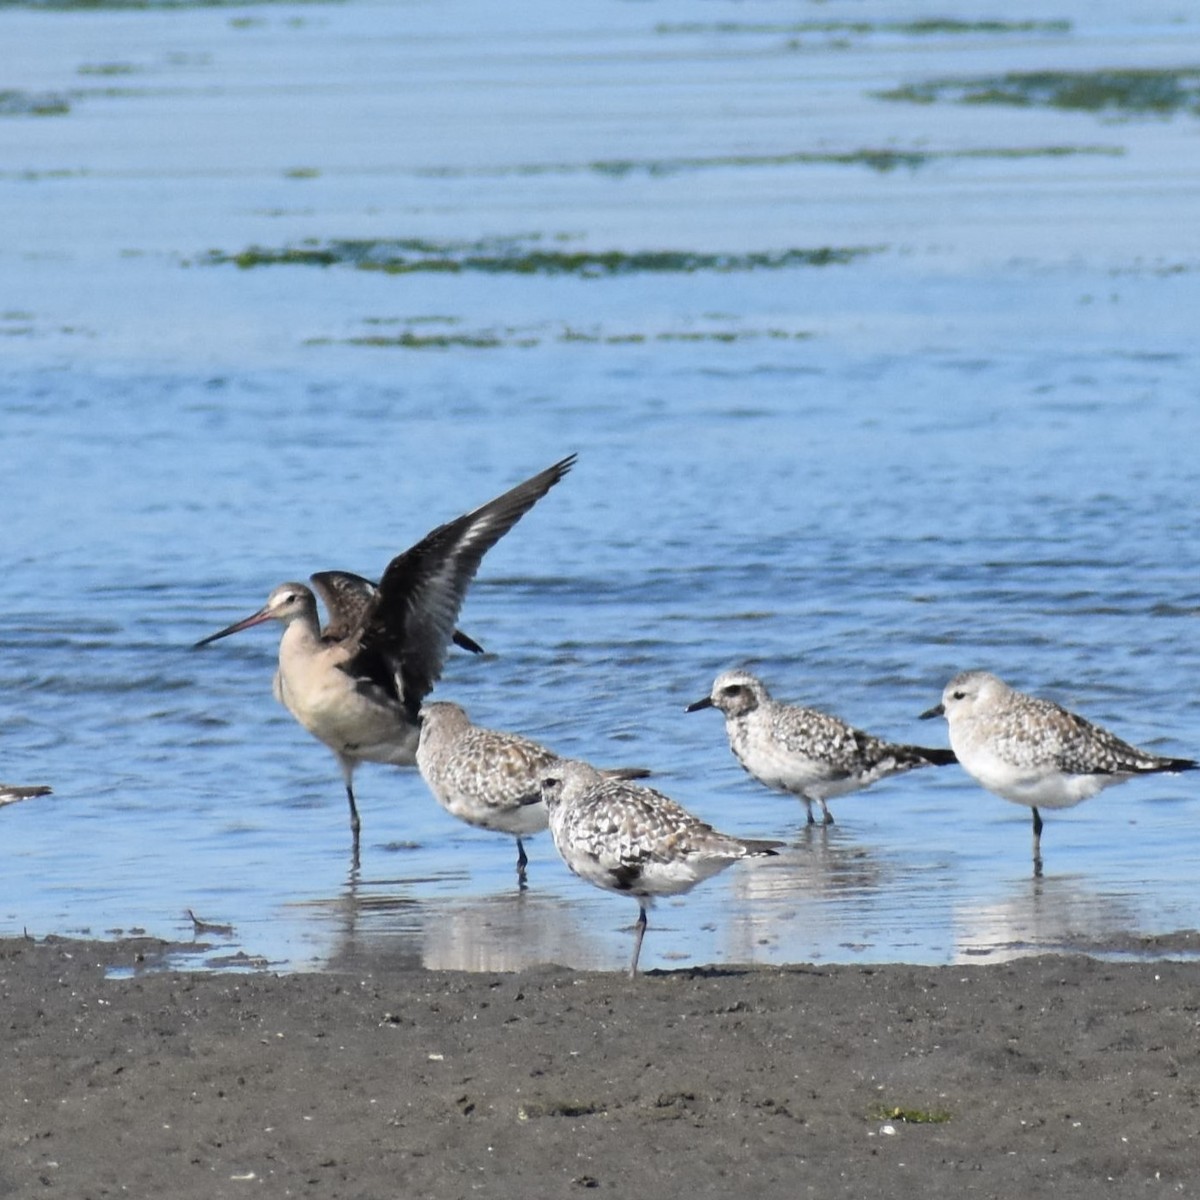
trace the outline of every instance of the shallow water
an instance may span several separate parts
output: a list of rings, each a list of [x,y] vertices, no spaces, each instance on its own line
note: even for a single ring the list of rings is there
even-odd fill
[[[270,700],[275,636],[259,628],[195,654],[192,641],[257,608],[274,583],[335,566],[371,574],[428,530],[575,449],[580,465],[488,557],[460,621],[492,654],[453,657],[437,695],[461,701],[476,719],[600,761],[651,765],[661,788],[725,829],[790,840],[781,859],[737,868],[653,914],[642,963],[977,960],[1200,927],[1200,791],[1187,776],[1132,782],[1046,821],[1044,878],[1031,878],[1028,813],[982,792],[956,768],[907,776],[835,804],[836,827],[806,832],[800,805],[743,777],[714,713],[683,714],[722,667],[750,662],[782,698],[826,707],[879,734],[945,745],[944,726],[914,720],[956,670],[982,665],[1165,753],[1200,753],[1196,676],[1197,294],[1195,114],[887,101],[876,94],[906,84],[1038,70],[1182,67],[1200,60],[1200,24],[1164,5],[1065,5],[1049,14],[1068,28],[914,32],[881,5],[821,4],[821,21],[867,22],[869,29],[798,29],[795,5],[735,4],[312,5],[118,12],[0,10],[8,89],[65,103],[61,115],[0,115],[1,449],[6,470],[0,646],[2,779],[53,784],[55,795],[0,812],[0,932],[192,935],[187,909],[234,932],[205,939],[198,963],[263,962],[299,970],[370,953],[487,971],[545,960],[609,969],[626,961],[634,906],[570,878],[544,835],[531,843],[531,890],[518,897],[509,842],[459,825],[435,806],[415,772],[362,767],[363,860],[354,872],[337,764]],[[283,258],[344,242],[422,245],[423,270],[220,262],[254,248]],[[925,156],[917,165],[877,170],[879,150]],[[838,251],[824,266],[786,254]]]

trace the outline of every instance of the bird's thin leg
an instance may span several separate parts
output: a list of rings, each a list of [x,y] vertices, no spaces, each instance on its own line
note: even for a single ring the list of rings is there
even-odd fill
[[[356,762],[338,753],[338,760],[342,771],[349,807],[352,836],[352,870],[357,870],[360,864],[360,829],[361,825],[353,789],[353,774]]]
[[[813,815],[812,806],[812,801],[806,796],[801,795],[801,798],[806,807],[807,819],[807,823],[810,827],[816,823]]]
[[[352,836],[352,870],[357,871],[360,866],[360,823],[352,788],[348,784],[346,789],[350,807],[350,812]]]
[[[819,800],[823,813],[823,824],[827,826],[832,825],[835,823],[832,815],[827,806],[826,802],[823,798]]]
[[[528,860],[522,840],[518,835],[517,840],[518,857],[517,860],[517,872],[519,887],[523,891],[527,886],[527,880],[526,869]]]
[[[638,919],[635,925],[635,941],[633,954],[629,972],[629,978],[636,978],[638,964],[642,942],[647,925],[647,914],[645,904],[640,902],[640,906]]]
[[[1043,827],[1043,822],[1037,807],[1032,806],[1032,827],[1033,831],[1032,848],[1034,871],[1035,876],[1040,876],[1042,872],[1042,859],[1040,849],[1040,839]]]
[[[360,828],[360,821],[353,789],[353,775],[356,764],[354,760],[344,756],[340,752],[337,756],[342,771],[350,814],[350,823],[355,842],[357,844]]]

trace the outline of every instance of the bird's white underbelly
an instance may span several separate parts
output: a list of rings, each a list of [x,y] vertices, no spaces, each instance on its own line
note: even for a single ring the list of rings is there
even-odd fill
[[[1124,776],[1066,773],[1050,765],[1021,766],[1013,764],[993,754],[975,752],[964,755],[955,747],[964,768],[986,789],[1012,802],[1047,809],[1069,808],[1093,796],[1106,787],[1121,781]]]
[[[379,703],[369,695],[357,692],[349,675],[339,679],[334,672],[326,676],[332,683],[316,687],[293,687],[281,670],[275,677],[275,695],[303,727],[338,754],[351,757],[355,760],[414,766],[420,728],[408,721],[400,705]]]
[[[547,810],[541,801],[532,804],[501,807],[483,802],[476,796],[466,792],[450,791],[444,795],[435,793],[442,806],[456,818],[477,827],[518,836],[530,836],[545,830],[549,822]]]
[[[718,873],[730,865],[735,860],[695,856],[688,859],[649,863],[644,867],[636,889],[641,894],[650,896],[661,895],[674,895],[688,890],[698,883]]]
[[[796,795],[806,794],[815,799],[819,792],[827,796],[837,794],[827,765],[799,754],[783,751],[770,740],[750,738],[734,744],[734,753],[748,773],[769,787]]]
[[[637,865],[635,876],[629,880],[628,886],[622,886],[622,855],[617,847],[606,848],[595,853],[581,846],[572,847],[570,834],[560,827],[555,834],[556,845],[570,869],[577,875],[595,885],[608,890],[643,897],[680,894],[730,865],[733,859],[698,854],[658,861],[643,861]]]

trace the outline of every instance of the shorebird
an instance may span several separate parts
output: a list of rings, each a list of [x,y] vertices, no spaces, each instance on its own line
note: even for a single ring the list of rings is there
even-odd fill
[[[1105,788],[1139,775],[1188,771],[1200,766],[1195,760],[1159,756],[1133,746],[1057,704],[1019,692],[988,672],[976,670],[958,674],[945,687],[941,703],[921,715],[922,720],[944,715],[948,723],[950,742],[964,769],[986,789],[1010,801],[1032,808],[1033,858],[1040,865],[1040,838],[1043,826],[1039,808],[1070,808]]]
[[[954,763],[955,755],[949,750],[890,743],[856,729],[837,717],[815,709],[787,705],[772,699],[764,683],[745,670],[731,670],[718,675],[708,696],[686,707],[687,713],[713,707],[723,712],[730,748],[746,772],[768,787],[796,795],[806,805],[808,825],[814,824],[813,801],[820,804],[825,826],[835,823],[826,800],[862,789],[886,777],[922,767]]]
[[[18,802],[22,800],[51,794],[51,788],[47,786],[19,786],[0,783],[0,806]]]
[[[484,554],[569,471],[577,456],[571,455],[484,505],[437,528],[389,563],[378,585],[346,571],[325,571],[310,577],[329,609],[329,622],[322,630],[314,592],[303,583],[289,582],[275,587],[261,610],[196,643],[198,647],[273,619],[283,624],[273,694],[311,734],[332,750],[342,770],[356,850],[361,826],[352,783],[356,766],[364,761],[413,766],[419,737],[418,715],[421,703],[440,676],[449,644],[455,637],[469,648],[479,648],[454,628],[457,616]]]
[[[439,804],[452,815],[470,825],[515,836],[517,847],[518,884],[524,889],[528,861],[522,839],[547,829],[549,816],[541,799],[539,779],[546,766],[559,758],[552,750],[526,737],[473,725],[463,707],[449,702],[429,702],[422,707],[420,733],[416,759],[420,773]],[[651,774],[646,768],[605,768],[601,773],[608,778],[641,779]]]
[[[638,784],[610,778],[583,761],[560,760],[545,767],[540,778],[541,797],[549,814],[549,824],[555,848],[571,871],[597,887],[635,897],[640,905],[629,977],[635,977],[647,920],[647,910],[657,896],[681,894],[744,857],[774,855],[782,842],[744,839],[720,833],[664,794]]]

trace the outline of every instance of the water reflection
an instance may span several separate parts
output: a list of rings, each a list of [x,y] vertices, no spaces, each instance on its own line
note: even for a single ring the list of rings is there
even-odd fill
[[[1080,873],[1010,879],[997,885],[981,872],[982,896],[964,896],[962,863],[920,860],[862,841],[851,830],[806,828],[775,858],[749,859],[687,896],[662,901],[653,909],[644,952],[649,969],[713,962],[760,964],[845,961],[996,962],[1041,952],[1154,953],[1137,931],[1145,923],[1134,894],[1124,894]],[[597,895],[576,880],[546,869],[543,884],[521,893],[514,885],[480,893],[477,880],[465,871],[437,876],[364,876],[351,869],[339,894],[286,905],[283,916],[285,961],[271,955],[260,928],[237,929],[220,938],[221,927],[204,923],[206,967],[322,968],[357,973],[383,967],[509,972],[550,964],[576,970],[620,970],[627,958],[636,906],[620,897]],[[301,946],[312,952],[307,962],[297,952]]]
[[[427,968],[478,971],[518,971],[539,964],[555,964],[590,970],[612,969],[614,965],[608,949],[589,936],[567,903],[526,891],[482,898],[474,902],[457,904],[432,916],[425,927],[423,945],[423,963]],[[622,910],[614,907],[613,916],[617,918]]]
[[[577,969],[610,969],[610,953],[586,933],[574,916],[570,903],[553,894],[513,889],[461,899],[415,899],[426,879],[361,879],[358,872],[352,872],[340,896],[311,902],[305,908],[323,926],[328,942],[321,954],[324,964],[334,970],[357,970],[377,965],[472,971],[519,971],[538,964],[558,964]],[[469,877],[465,874],[440,878],[440,884],[457,878],[465,886]]]
[[[912,871],[887,851],[865,842],[847,826],[806,827],[778,858],[743,864],[731,881],[736,904],[730,912],[727,951],[731,961],[809,961],[861,956],[891,949],[897,924],[881,919],[880,899],[898,890],[920,896]]]
[[[644,953],[648,970],[705,962],[760,963],[847,961],[997,962],[1036,952],[1121,949],[1135,940],[1140,916],[1133,899],[1080,872],[992,882],[988,866],[972,866],[948,856],[914,855],[903,847],[868,840],[847,825],[803,827],[776,857],[746,860],[687,896],[661,901],[652,911]],[[287,906],[290,919],[302,923],[304,934],[290,933],[293,946],[303,941],[313,950],[311,965],[357,973],[381,966],[509,973],[551,963],[575,970],[619,970],[627,959],[635,906],[619,897],[594,894],[550,860],[539,863],[537,884],[524,893],[507,884],[507,871],[492,874],[486,891],[477,871],[368,875],[351,868],[339,894]],[[261,962],[260,947],[239,933],[229,947]],[[966,895],[965,879],[984,889],[981,895]],[[227,952],[211,965],[240,965]]]
[[[1014,884],[1008,895],[994,902],[956,905],[954,911],[954,962],[1000,962],[1035,953],[1097,948],[1128,940],[1138,925],[1136,909],[1125,898],[1115,894],[1098,892],[1081,874],[1039,875]]]

